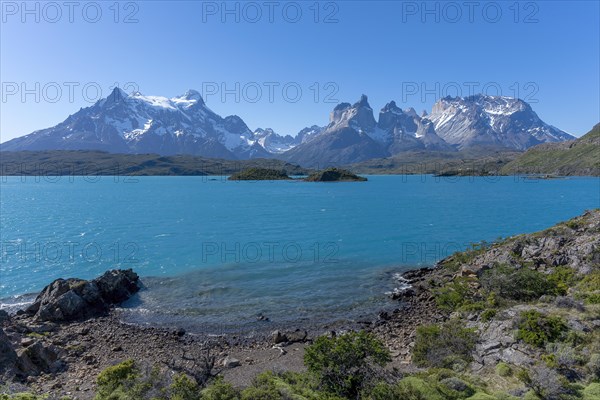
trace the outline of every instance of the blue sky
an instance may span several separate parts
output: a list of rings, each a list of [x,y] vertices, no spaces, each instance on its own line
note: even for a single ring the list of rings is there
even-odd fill
[[[176,1],[107,2],[75,2],[72,9],[62,3],[29,2],[24,10],[22,2],[2,1],[0,79],[2,83],[0,138],[2,142],[55,124],[108,93],[116,82],[127,91],[136,89],[146,95],[178,96],[191,87],[203,93],[208,106],[223,116],[233,114],[241,116],[251,129],[271,127],[281,134],[295,134],[302,128],[313,124],[324,125],[337,101],[355,102],[365,92],[375,112],[392,99],[402,107],[429,110],[439,96],[481,92],[517,96],[529,101],[543,120],[579,137],[600,120],[600,2],[502,2],[480,1],[471,9],[463,2],[383,2],[349,1],[327,2],[230,2],[224,7],[222,2]]]

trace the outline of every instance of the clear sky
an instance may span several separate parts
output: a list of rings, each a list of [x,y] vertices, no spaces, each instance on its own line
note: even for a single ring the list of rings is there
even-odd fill
[[[528,2],[458,1],[454,2],[388,1],[289,2],[285,1],[229,2],[174,1],[104,2],[36,2],[2,1],[0,80],[2,84],[0,142],[60,123],[69,115],[107,95],[116,82],[127,91],[138,90],[145,95],[177,96],[191,88],[202,92],[209,107],[223,116],[237,113],[252,129],[270,127],[281,134],[295,134],[304,126],[327,124],[329,113],[338,101],[356,102],[364,92],[376,113],[387,102],[394,99],[399,106],[430,110],[437,97],[482,92],[520,97],[529,102],[543,120],[579,137],[600,120],[600,2],[552,1]]]

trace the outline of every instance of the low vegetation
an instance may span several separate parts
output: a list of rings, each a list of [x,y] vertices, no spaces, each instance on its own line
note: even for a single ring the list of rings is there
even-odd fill
[[[441,262],[439,272],[429,280],[438,309],[464,324],[456,326],[451,339],[457,340],[468,327],[476,327],[475,338],[483,334],[490,326],[482,345],[500,346],[493,343],[494,334],[512,336],[513,349],[529,354],[530,362],[526,367],[513,365],[503,361],[496,364],[490,377],[490,372],[483,373],[496,387],[524,385],[529,391],[516,397],[531,400],[572,400],[593,398],[600,375],[600,332],[593,323],[600,315],[600,256],[596,237],[598,233],[597,210],[540,232],[519,236],[479,246],[472,246],[467,251],[454,254]],[[452,341],[436,343],[444,324],[419,327],[412,360],[424,367],[444,365],[444,356],[449,353],[448,360],[458,360],[461,353],[449,350],[458,347]],[[434,353],[437,348],[441,349],[432,363],[427,361],[427,354]],[[456,364],[446,362],[445,366],[456,370]],[[572,261],[574,250],[578,259]],[[467,358],[473,353],[465,351]],[[584,249],[581,242],[589,244]]]
[[[435,174],[441,177],[436,179],[455,179],[455,175],[468,176],[495,176],[500,174],[501,168],[522,153],[512,151],[499,152],[497,150],[489,151],[482,149],[473,150],[465,149],[460,151],[443,152],[439,151],[408,151],[392,157],[368,160],[348,166],[355,172],[365,174],[400,174],[404,175],[421,174]],[[445,176],[450,178],[441,178]]]
[[[501,174],[542,174],[565,175],[600,175],[600,157],[598,157],[600,146],[600,124],[597,124],[590,132],[578,139],[569,142],[557,143],[549,143],[536,146],[530,149],[506,165],[502,167]]]
[[[320,387],[326,391],[343,397],[354,398],[370,384],[377,377],[378,367],[383,367],[391,360],[389,352],[383,344],[370,335],[364,332],[349,334],[336,338],[319,337],[311,347],[307,348],[304,358],[308,371],[316,378]]]
[[[464,328],[464,324],[458,320],[452,320],[442,324],[420,326],[417,328],[415,346],[413,350],[413,360],[418,366],[425,367],[439,367],[452,368],[457,365],[466,366],[472,359],[471,353],[476,341],[476,335],[473,329]]]
[[[324,170],[318,171],[311,174],[303,180],[310,182],[334,182],[363,181],[367,181],[367,178],[361,177],[347,170],[336,168],[329,168]]]
[[[522,340],[529,345],[543,348],[547,343],[557,341],[568,329],[564,320],[557,316],[551,316],[545,315],[535,310],[529,310],[521,313],[516,337]]]
[[[390,361],[390,355],[384,344],[370,334],[363,332],[354,332],[335,337],[320,337],[306,350],[305,361],[307,373],[278,373],[270,371],[258,375],[249,387],[242,389],[235,388],[220,377],[213,378],[204,384],[199,384],[195,379],[184,373],[175,374],[157,367],[145,368],[130,359],[104,370],[98,377],[95,400],[335,400],[354,399],[377,400],[478,400],[493,399],[500,400],[513,398],[503,393],[492,393],[480,382],[466,374],[449,369],[433,368],[404,376],[384,368]],[[428,346],[423,343],[419,346],[431,347],[425,353],[431,355],[441,351],[442,343],[448,344],[454,348],[455,354],[435,354],[443,360],[465,356],[466,352],[456,347],[462,345],[461,340],[450,339],[450,335],[457,334],[466,339],[467,347],[471,345],[471,333],[459,328],[458,322],[445,325],[441,331],[430,330],[422,336],[422,340],[432,339],[435,344]],[[28,394],[0,394],[0,400],[41,400],[47,397]],[[427,363],[434,362],[438,358],[427,358]],[[594,394],[593,387],[587,391]]]
[[[289,180],[291,179],[287,174],[285,170],[281,170],[264,168],[249,168],[233,174],[227,180]]]

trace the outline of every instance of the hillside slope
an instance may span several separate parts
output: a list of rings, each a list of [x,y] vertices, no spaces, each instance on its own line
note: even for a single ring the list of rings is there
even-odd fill
[[[501,174],[552,174],[565,176],[574,175],[589,175],[600,176],[600,124],[596,124],[590,132],[578,139],[571,141],[559,143],[546,143],[533,147],[501,169]]]

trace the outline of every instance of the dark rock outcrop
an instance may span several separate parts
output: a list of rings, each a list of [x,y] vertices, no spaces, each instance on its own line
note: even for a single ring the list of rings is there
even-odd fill
[[[54,348],[54,346],[45,346],[42,342],[38,341],[25,348],[25,349],[20,356],[17,363],[18,374],[24,376],[35,376],[44,373],[55,373],[65,369],[65,363],[58,357],[58,349]]]
[[[297,343],[306,342],[308,335],[307,331],[301,329],[297,329],[294,331],[286,332],[282,332],[277,330],[272,333],[272,341],[274,344],[287,343]]]
[[[3,310],[0,310],[0,324],[1,324],[6,321],[8,321],[10,320],[10,316],[7,311]]]
[[[8,368],[14,365],[17,359],[17,355],[8,337],[5,333],[3,329],[0,328],[0,374],[4,372]]]
[[[26,309],[26,313],[32,316],[39,321],[48,321],[59,322],[79,320],[101,315],[107,312],[110,306],[123,302],[140,289],[139,276],[130,269],[128,270],[109,270],[100,277],[90,281],[79,279],[58,279],[43,289],[34,302]]]

